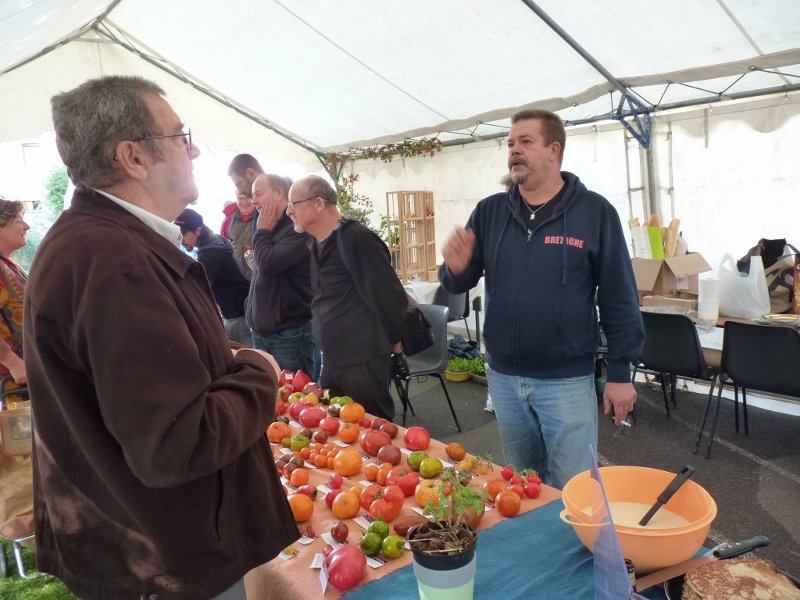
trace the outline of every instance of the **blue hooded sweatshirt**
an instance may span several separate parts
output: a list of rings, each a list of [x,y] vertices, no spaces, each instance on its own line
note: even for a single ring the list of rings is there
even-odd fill
[[[566,183],[561,198],[551,214],[530,233],[528,229],[529,215],[524,213],[518,186],[479,201],[466,225],[477,237],[471,262],[462,274],[456,276],[444,264],[440,269],[440,281],[450,293],[460,293],[473,288],[484,274],[486,292],[484,334],[490,367],[504,374],[540,378],[566,378],[593,374],[596,351],[599,344],[598,307],[608,347],[608,382],[630,382],[630,362],[638,357],[644,343],[644,331],[638,304],[638,294],[628,251],[617,212],[606,199],[586,188],[574,174],[561,172]]]

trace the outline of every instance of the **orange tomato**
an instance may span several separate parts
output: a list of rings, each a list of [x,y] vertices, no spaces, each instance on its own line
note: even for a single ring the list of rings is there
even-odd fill
[[[368,463],[365,468],[365,478],[369,481],[373,482],[377,481],[377,475],[380,468],[378,464],[374,463]]]
[[[299,523],[309,520],[313,514],[314,510],[314,506],[313,502],[309,496],[305,494],[291,494],[287,499],[290,505],[295,521]]]
[[[417,503],[420,507],[424,507],[429,503],[435,506],[439,506],[441,483],[439,480],[431,479],[423,479],[416,487],[414,496]]]
[[[335,517],[341,520],[355,517],[358,514],[360,507],[359,497],[350,491],[343,491],[336,496],[332,504],[332,512]]]
[[[357,423],[360,419],[364,417],[366,411],[362,405],[356,402],[346,403],[341,409],[339,416],[340,420],[350,423]]]
[[[503,490],[497,494],[494,502],[496,507],[500,514],[506,517],[512,517],[519,513],[521,506],[521,498],[513,490]]]
[[[456,442],[452,442],[447,445],[445,450],[448,457],[455,461],[460,461],[464,459],[466,455],[465,447],[461,444]]]
[[[338,432],[339,437],[342,441],[347,443],[351,443],[355,442],[358,438],[360,433],[360,428],[356,422],[350,423],[345,422],[347,423],[343,423]]]
[[[484,490],[491,496],[493,503],[499,492],[507,490],[508,486],[505,480],[500,478],[493,478],[488,480],[484,484]]]
[[[376,478],[376,482],[380,485],[386,485],[386,479],[389,472],[393,467],[390,463],[383,463],[380,467],[377,474]]]
[[[308,459],[312,450],[308,447],[305,447],[300,450],[300,454],[301,458],[306,459]]]
[[[327,456],[320,454],[318,454],[314,459],[314,460],[313,464],[318,467],[321,468],[325,468],[327,464]]]
[[[345,450],[338,453],[334,459],[334,470],[339,474],[345,477],[351,476],[359,473],[362,467],[363,459],[361,454],[354,450]]]
[[[308,469],[300,467],[293,470],[290,476],[289,480],[292,485],[296,487],[299,487],[308,483],[310,476]]]
[[[280,444],[283,439],[286,438],[291,437],[291,429],[288,424],[276,420],[275,422],[271,423],[267,429],[266,433],[268,440],[272,443]]]
[[[335,457],[329,454],[326,458],[326,463],[325,468],[330,469],[334,469]]]

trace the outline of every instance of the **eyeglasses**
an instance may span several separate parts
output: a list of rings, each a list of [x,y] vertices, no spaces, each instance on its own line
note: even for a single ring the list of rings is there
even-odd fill
[[[313,200],[314,200],[320,196],[314,196],[302,200],[296,201],[288,201],[287,203],[289,208],[294,209],[295,206],[299,204]]]
[[[150,136],[143,136],[129,141],[136,142],[153,139],[171,138],[180,137],[184,137],[184,142],[188,150],[192,150],[192,141],[191,130],[187,128],[187,131],[175,134],[160,135]]]

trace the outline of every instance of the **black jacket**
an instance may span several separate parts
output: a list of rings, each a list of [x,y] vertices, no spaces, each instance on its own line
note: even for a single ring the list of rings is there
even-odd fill
[[[384,242],[360,223],[351,222],[344,228],[338,227],[323,244],[317,257],[316,240],[310,240],[312,285],[314,296],[312,304],[315,338],[323,351],[325,363],[335,367],[346,367],[366,362],[391,353],[393,344],[400,340],[407,306],[407,295],[390,261],[388,250]],[[351,269],[346,268],[339,254],[337,239],[344,229],[345,233],[342,239]]]
[[[311,320],[311,292],[308,235],[295,232],[291,218],[284,214],[273,231],[258,229],[253,240],[254,260],[250,290],[246,302],[246,320],[249,327],[263,337],[290,327],[297,327]]]
[[[197,245],[198,251],[198,261],[204,266],[214,298],[224,318],[229,319],[234,319],[244,315],[244,304],[249,291],[250,283],[243,275],[239,265],[234,256],[233,249],[231,242],[220,235],[212,234],[198,239]]]

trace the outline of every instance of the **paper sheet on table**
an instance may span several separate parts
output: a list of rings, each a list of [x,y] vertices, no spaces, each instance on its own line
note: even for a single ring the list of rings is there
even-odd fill
[[[594,546],[594,566],[595,600],[618,600],[622,598],[644,599],[633,591],[613,522],[597,464],[595,452],[590,444],[589,449],[591,460],[591,469],[593,494],[592,509],[593,522],[598,526]]]

